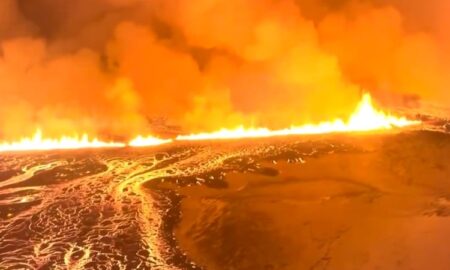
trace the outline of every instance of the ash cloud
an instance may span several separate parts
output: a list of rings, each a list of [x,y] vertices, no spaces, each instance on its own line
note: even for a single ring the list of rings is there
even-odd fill
[[[447,14],[450,9],[450,4],[437,0],[428,1],[380,0],[367,1],[259,0],[228,1],[222,0],[151,0],[102,0],[82,1],[34,0],[3,0],[0,4],[0,131],[0,137],[7,139],[30,133],[39,126],[49,135],[69,134],[82,131],[103,136],[128,137],[153,131],[148,119],[163,117],[172,125],[179,125],[187,132],[235,126],[239,124],[278,127],[347,116],[358,101],[362,90],[371,91],[384,106],[403,106],[415,108],[429,104],[450,107],[450,99],[448,78],[450,42],[446,30],[450,24]]]

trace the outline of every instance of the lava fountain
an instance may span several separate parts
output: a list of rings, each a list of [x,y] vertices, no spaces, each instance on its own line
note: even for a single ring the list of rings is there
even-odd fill
[[[33,150],[45,150],[68,149],[96,148],[114,148],[123,147],[126,145],[124,143],[112,142],[105,142],[100,140],[96,138],[91,139],[86,133],[80,136],[62,136],[59,138],[45,138],[42,132],[39,128],[32,137],[26,137],[14,142],[6,142],[0,143],[0,152],[24,151]]]
[[[288,128],[277,130],[273,130],[263,127],[252,127],[248,128],[241,126],[234,129],[222,129],[217,131],[178,136],[174,139],[163,139],[153,136],[144,136],[140,135],[126,143],[120,142],[105,142],[96,138],[90,139],[87,134],[72,137],[68,136],[63,136],[57,139],[51,138],[44,138],[41,130],[37,130],[34,136],[26,138],[13,142],[4,142],[0,144],[0,152],[35,150],[74,149],[87,148],[118,148],[127,146],[134,147],[143,147],[154,146],[171,143],[177,141],[215,140],[226,139],[253,138],[295,135],[303,135],[350,132],[363,132],[381,130],[388,130],[396,128],[401,128],[420,124],[420,121],[410,120],[405,117],[395,116],[378,109],[374,106],[370,94],[366,93],[363,96],[354,113],[346,120],[340,118],[330,121],[314,124],[306,124],[302,126],[292,126]]]
[[[405,117],[400,117],[392,115],[376,108],[373,104],[371,95],[365,92],[354,113],[350,116],[348,120],[338,119],[317,124],[306,124],[302,126],[292,126],[289,128],[278,130],[271,130],[267,128],[247,128],[240,126],[234,129],[223,129],[209,133],[202,133],[187,135],[181,135],[176,138],[182,141],[225,139],[250,138],[295,135],[304,135],[321,134],[341,132],[363,132],[379,130],[386,130],[405,127],[420,124],[420,121],[410,120]]]

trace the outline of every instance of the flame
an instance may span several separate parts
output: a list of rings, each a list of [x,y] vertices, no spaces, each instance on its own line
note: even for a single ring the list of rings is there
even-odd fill
[[[32,138],[23,138],[16,142],[8,142],[0,143],[0,152],[6,152],[32,150],[78,149],[81,148],[116,148],[128,146],[137,147],[153,146],[171,143],[174,141],[188,141],[203,140],[224,139],[255,138],[294,135],[322,134],[340,132],[360,132],[378,130],[386,130],[420,124],[420,121],[409,120],[404,117],[397,117],[376,109],[373,104],[370,94],[366,93],[363,96],[354,113],[345,121],[341,119],[317,124],[309,124],[301,126],[293,126],[289,128],[278,130],[271,130],[267,128],[247,128],[240,126],[234,129],[223,129],[209,133],[202,133],[187,135],[180,135],[173,139],[163,139],[152,136],[138,136],[127,144],[116,142],[104,142],[95,138],[91,140],[87,134],[73,137],[63,136],[58,139],[44,138],[41,130],[38,129]]]
[[[355,111],[346,122],[340,118],[333,121],[318,123],[320,124],[309,124],[301,126],[293,126],[289,128],[278,130],[271,130],[267,128],[247,128],[240,126],[234,129],[223,129],[209,133],[202,133],[187,135],[180,135],[175,139],[179,141],[205,140],[222,139],[253,138],[293,135],[305,135],[320,134],[340,132],[361,132],[377,130],[386,130],[420,124],[420,121],[413,121],[403,117],[397,117],[376,109],[373,104],[370,94],[365,93],[362,98]]]
[[[92,148],[112,148],[123,147],[126,145],[122,143],[112,142],[105,142],[101,141],[96,138],[90,139],[88,135],[84,133],[81,137],[79,136],[70,137],[68,136],[63,136],[57,139],[51,138],[44,138],[41,130],[39,128],[32,137],[27,138],[23,138],[16,142],[6,142],[0,143],[0,152],[26,151],[29,150],[46,150],[69,149]]]
[[[129,142],[128,145],[132,147],[138,147],[155,146],[170,143],[174,141],[171,139],[162,139],[155,137],[152,136],[144,137],[140,135],[141,136],[138,136],[134,139]]]

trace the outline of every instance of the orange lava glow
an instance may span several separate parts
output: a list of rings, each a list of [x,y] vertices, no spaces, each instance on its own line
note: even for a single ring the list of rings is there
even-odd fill
[[[140,135],[126,144],[119,142],[104,142],[95,138],[91,140],[87,134],[72,137],[64,136],[57,139],[43,137],[41,130],[37,130],[33,136],[28,138],[23,138],[15,142],[6,142],[0,143],[0,152],[11,152],[16,151],[39,150],[74,149],[87,148],[118,148],[127,146],[134,147],[144,147],[161,145],[171,143],[175,141],[187,141],[210,140],[271,137],[278,136],[298,135],[321,134],[343,132],[363,132],[379,130],[386,130],[405,127],[420,124],[420,121],[409,120],[404,117],[397,117],[379,110],[374,107],[370,94],[364,94],[354,113],[346,121],[339,119],[332,121],[315,124],[308,124],[301,126],[293,126],[289,128],[278,130],[273,130],[266,128],[248,128],[240,126],[234,129],[222,129],[214,132],[193,134],[189,135],[180,135],[173,139],[163,139],[152,136],[144,136]]]
[[[340,118],[333,121],[318,123],[320,124],[308,124],[301,126],[293,126],[289,128],[278,130],[271,130],[267,128],[246,128],[242,126],[232,129],[223,129],[209,133],[202,133],[178,136],[176,139],[180,141],[205,140],[227,139],[250,138],[281,136],[292,135],[304,135],[321,134],[343,132],[364,132],[378,130],[386,130],[405,127],[420,124],[420,121],[413,121],[403,117],[397,117],[376,109],[373,104],[370,94],[366,93],[363,96],[355,111],[346,122]]]
[[[33,136],[28,138],[23,138],[15,142],[6,142],[0,143],[0,152],[26,151],[31,150],[46,150],[69,149],[94,148],[112,148],[123,147],[126,145],[122,143],[112,142],[105,142],[101,141],[96,138],[90,139],[88,135],[84,134],[81,136],[75,136],[71,137],[67,136],[63,136],[57,139],[53,138],[44,138],[41,130],[37,130]]]
[[[141,136],[137,136],[137,137],[129,142],[128,145],[132,147],[140,147],[155,146],[170,143],[174,141],[171,139],[162,139],[155,137],[151,136],[145,137]]]

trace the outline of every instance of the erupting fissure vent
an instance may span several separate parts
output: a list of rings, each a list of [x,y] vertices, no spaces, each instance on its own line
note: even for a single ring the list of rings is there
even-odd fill
[[[206,140],[228,139],[251,138],[280,136],[318,134],[322,134],[340,132],[363,132],[377,130],[386,130],[420,124],[420,121],[410,120],[405,117],[398,117],[376,109],[373,104],[370,94],[366,93],[363,96],[354,113],[350,116],[348,120],[338,119],[317,124],[308,124],[301,126],[293,126],[285,129],[277,130],[273,130],[266,128],[248,128],[241,126],[234,129],[222,129],[217,131],[186,135],[180,135],[173,139],[163,139],[152,136],[138,136],[127,144],[119,142],[103,142],[96,138],[92,139],[86,134],[79,136],[72,137],[64,136],[58,139],[54,139],[44,138],[40,129],[35,133],[33,137],[21,139],[15,142],[5,142],[0,145],[0,151],[5,152],[13,151],[36,150],[67,149],[92,148],[112,148],[129,146],[134,147],[138,147],[153,146],[170,143],[174,141],[183,141]]]
[[[376,109],[373,104],[370,94],[366,93],[358,105],[355,111],[347,121],[340,119],[324,122],[317,124],[308,124],[301,126],[293,126],[289,128],[278,130],[272,130],[265,128],[246,128],[242,126],[235,129],[222,129],[218,131],[209,133],[202,133],[182,136],[178,136],[176,140],[200,140],[223,139],[250,138],[295,135],[320,134],[340,132],[357,132],[377,130],[385,130],[395,128],[400,128],[413,125],[418,125],[420,121],[409,120],[404,117],[397,117]]]

